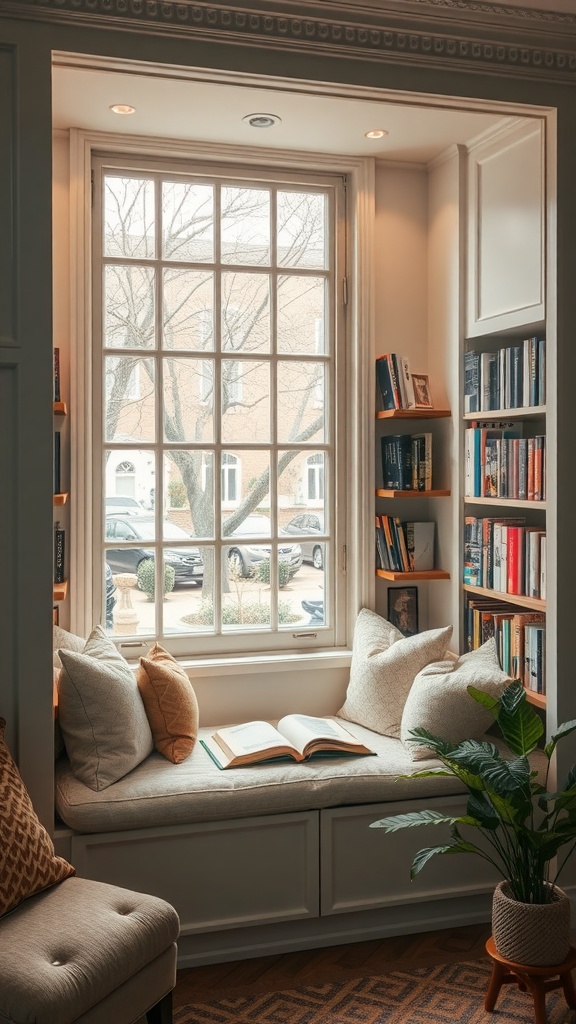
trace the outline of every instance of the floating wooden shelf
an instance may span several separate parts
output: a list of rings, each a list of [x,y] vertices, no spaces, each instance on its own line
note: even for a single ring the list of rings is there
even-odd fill
[[[533,705],[542,709],[546,709],[546,695],[538,693],[525,687],[526,695],[527,702]]]
[[[474,504],[490,506],[498,506],[510,508],[536,509],[541,510],[546,510],[546,501],[539,501],[507,498],[474,497],[466,496],[464,498],[465,504]]]
[[[62,492],[64,493],[53,494],[53,502],[54,506],[59,506],[63,505],[67,502],[68,498],[68,492]]]
[[[492,589],[467,584],[463,584],[463,590],[468,593],[478,596],[493,598],[495,600],[504,601],[522,608],[545,612],[546,610],[546,601],[542,599],[496,591]]]
[[[486,421],[503,420],[512,421],[519,418],[522,418],[546,415],[546,406],[536,406],[534,407],[525,407],[514,409],[496,410],[468,413],[464,413],[463,419],[468,420]]]
[[[391,581],[403,582],[420,581],[448,580],[451,578],[449,572],[437,569],[422,571],[404,572],[376,569],[376,575],[381,578]]]
[[[376,496],[386,498],[417,498],[440,497],[448,497],[452,494],[450,490],[445,490],[435,489],[423,491],[409,490],[398,490],[376,489]]]
[[[446,418],[451,416],[450,410],[436,409],[393,409],[395,410],[376,411],[376,419],[423,419]]]
[[[53,601],[64,601],[67,596],[68,585],[68,581],[66,580],[61,583],[55,583],[53,587]]]
[[[53,410],[54,414],[59,415],[66,415],[67,411],[66,402],[53,402]]]

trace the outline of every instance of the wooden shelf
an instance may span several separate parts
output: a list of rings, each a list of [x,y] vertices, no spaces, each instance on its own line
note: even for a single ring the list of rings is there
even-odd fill
[[[417,498],[440,497],[448,497],[452,494],[450,490],[442,490],[436,489],[424,491],[408,490],[398,490],[376,489],[376,496],[386,498]]]
[[[504,498],[476,497],[464,496],[464,504],[471,504],[491,506],[500,506],[506,508],[518,508],[529,509],[546,510],[546,501],[540,501]]]
[[[542,599],[496,591],[492,589],[467,584],[463,584],[463,590],[468,593],[477,596],[489,597],[495,600],[504,601],[522,608],[545,612],[546,610],[546,601]]]
[[[68,581],[66,580],[61,583],[55,583],[53,587],[53,600],[57,602],[66,600],[67,595],[68,585]]]
[[[376,569],[376,576],[391,581],[403,582],[420,581],[448,580],[451,578],[449,572],[437,569],[422,571],[404,572]]]
[[[63,505],[67,502],[68,498],[68,492],[64,492],[62,493],[58,493],[53,495],[53,502],[54,506],[59,506]]]
[[[505,409],[468,413],[463,414],[463,420],[491,421],[496,420],[503,420],[512,421],[519,418],[526,418],[546,415],[546,406],[525,407],[514,409]]]
[[[376,419],[423,419],[446,418],[451,416],[450,410],[434,409],[393,409],[395,410],[376,411]]]
[[[546,695],[538,693],[525,687],[526,696],[527,702],[533,705],[542,709],[546,709]]]
[[[67,408],[65,402],[53,402],[53,411],[55,415],[67,415]]]

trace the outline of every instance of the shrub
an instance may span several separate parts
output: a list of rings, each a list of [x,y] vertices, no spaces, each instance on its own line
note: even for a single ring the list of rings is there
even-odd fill
[[[239,624],[252,625],[267,625],[270,621],[270,611],[268,605],[257,602],[243,602],[241,608],[236,604],[227,603],[223,606],[222,613],[223,625],[235,625]],[[212,626],[214,617],[212,601],[207,600],[201,602],[199,609],[194,613],[184,616],[181,621],[185,624]],[[278,606],[279,624],[289,624],[299,620],[300,616],[293,611],[289,602],[281,601]]]
[[[139,565],[137,571],[137,580],[138,588],[144,592],[147,593],[150,601],[154,600],[155,584],[155,564],[153,559],[145,559]],[[171,566],[165,563],[164,570],[164,596],[173,590],[175,582],[175,569]]]
[[[278,571],[279,587],[281,588],[285,586],[289,583],[291,576],[289,562],[282,560],[278,562]],[[270,584],[270,559],[268,558],[259,563],[256,570],[256,578],[262,582]]]
[[[186,506],[187,500],[187,492],[183,483],[179,480],[171,480],[168,485],[168,494],[171,508],[182,508]]]

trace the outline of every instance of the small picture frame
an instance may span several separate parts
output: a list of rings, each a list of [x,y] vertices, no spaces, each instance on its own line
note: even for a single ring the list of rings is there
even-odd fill
[[[420,409],[433,409],[433,404],[430,392],[428,375],[422,374],[416,374],[412,373],[411,376],[414,390],[415,404],[415,408]]]
[[[418,621],[418,587],[401,587],[397,588],[391,587],[388,591],[388,611],[387,618],[405,637],[412,636],[419,632]]]

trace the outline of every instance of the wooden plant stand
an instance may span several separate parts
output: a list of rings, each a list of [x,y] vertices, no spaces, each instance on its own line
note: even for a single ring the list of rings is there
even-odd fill
[[[531,992],[534,1002],[535,1024],[547,1024],[545,997],[548,992],[562,987],[568,1008],[576,1009],[576,991],[574,987],[571,971],[576,965],[576,948],[571,947],[565,961],[560,964],[545,966],[524,965],[508,960],[498,952],[492,937],[486,942],[486,950],[493,963],[492,973],[483,1008],[489,1012],[493,1011],[503,984],[517,983],[520,990]]]

